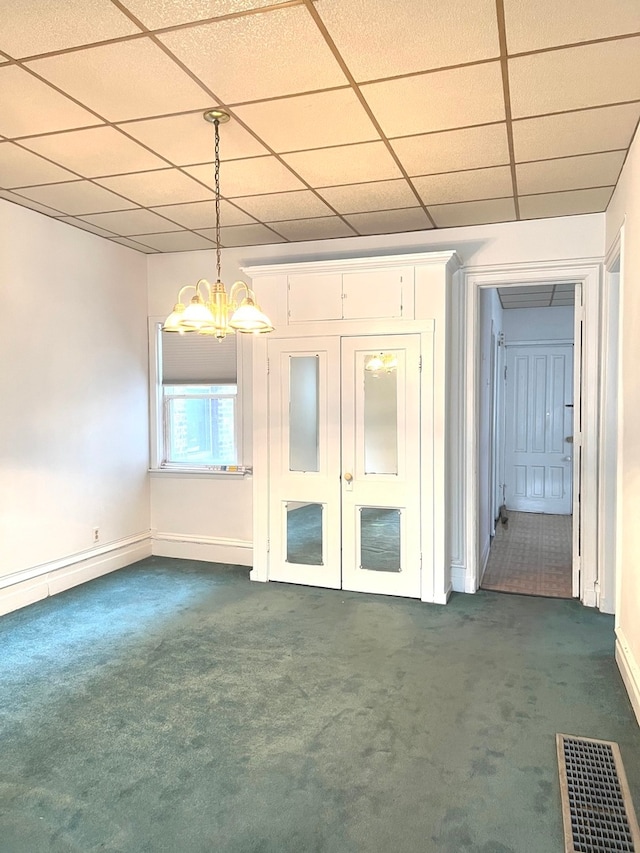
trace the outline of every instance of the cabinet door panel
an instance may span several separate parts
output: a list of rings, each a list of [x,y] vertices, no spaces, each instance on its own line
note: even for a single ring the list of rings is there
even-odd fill
[[[343,315],[344,319],[368,319],[381,318],[396,319],[406,316],[403,312],[403,290],[407,291],[413,284],[413,269],[384,269],[377,271],[343,273],[343,284],[344,300]]]
[[[288,315],[289,323],[342,319],[342,273],[333,274],[304,274],[288,276]]]

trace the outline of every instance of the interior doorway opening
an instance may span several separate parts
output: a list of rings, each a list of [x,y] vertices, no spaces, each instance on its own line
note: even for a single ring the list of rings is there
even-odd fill
[[[576,348],[576,332],[582,335],[574,305],[581,286],[567,281],[481,288],[479,310],[479,481],[478,522],[480,553],[480,586],[487,589],[524,594],[567,598],[579,596],[579,552],[579,531],[574,531],[574,510],[580,500],[580,341]]]

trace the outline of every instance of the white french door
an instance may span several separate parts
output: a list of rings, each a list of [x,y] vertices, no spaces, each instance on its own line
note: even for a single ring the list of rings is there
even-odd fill
[[[420,335],[390,335],[386,336],[330,337],[269,341],[269,579],[304,584],[411,597],[421,597],[420,536]]]
[[[507,345],[507,373],[505,403],[505,502],[508,510],[558,514],[572,514],[573,413],[573,345]]]

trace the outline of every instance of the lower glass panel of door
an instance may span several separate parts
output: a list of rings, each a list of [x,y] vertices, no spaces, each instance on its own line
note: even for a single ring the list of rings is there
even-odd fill
[[[385,572],[401,572],[401,510],[393,508],[360,507],[360,568],[365,570]]]
[[[294,501],[288,501],[286,504],[287,534],[286,540],[287,548],[286,562],[291,563],[319,566],[323,565],[323,504]]]

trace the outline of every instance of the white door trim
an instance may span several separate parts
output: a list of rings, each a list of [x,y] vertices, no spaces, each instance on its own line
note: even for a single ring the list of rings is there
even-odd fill
[[[621,390],[622,317],[623,293],[624,223],[606,255],[603,288],[601,323],[602,332],[601,369],[601,427],[602,449],[600,468],[600,495],[598,516],[599,526],[599,555],[600,565],[609,565],[611,570],[599,579],[598,590],[598,607],[605,613],[619,613],[620,550],[618,546],[622,514],[619,509],[622,505],[622,444],[623,402]]]
[[[479,455],[479,374],[477,353],[479,346],[480,293],[482,288],[551,283],[580,283],[583,290],[584,331],[582,387],[587,390],[582,401],[583,411],[582,438],[582,528],[580,600],[587,606],[596,606],[596,583],[598,579],[597,525],[598,507],[598,466],[599,444],[598,426],[599,346],[600,340],[599,319],[602,261],[597,258],[517,264],[505,266],[466,268],[463,272],[463,285],[466,314],[466,327],[461,344],[464,351],[465,375],[465,519],[466,565],[464,592],[476,592],[479,586],[481,570],[478,523],[479,491],[478,463]],[[574,487],[576,482],[577,466],[574,466]]]

